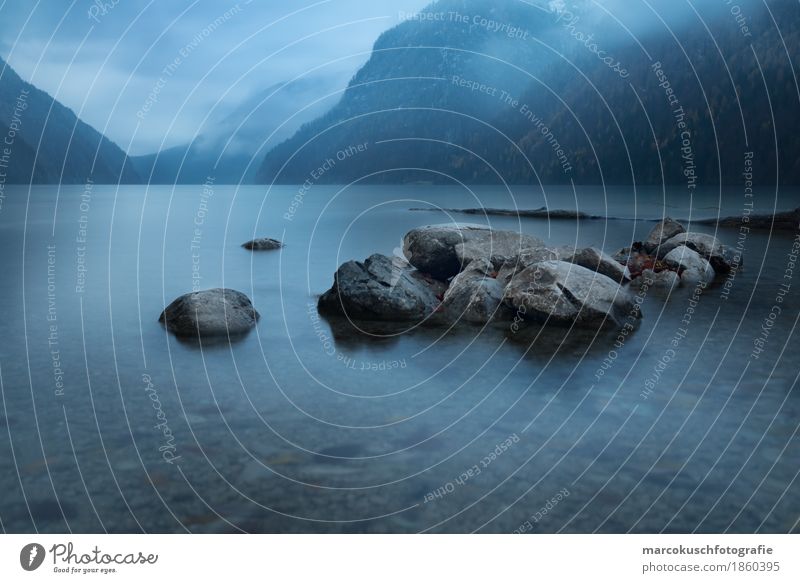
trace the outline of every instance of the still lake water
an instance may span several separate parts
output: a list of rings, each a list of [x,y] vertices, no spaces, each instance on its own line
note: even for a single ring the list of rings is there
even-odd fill
[[[718,213],[720,192],[698,193],[690,207],[683,191],[547,188],[547,196],[519,187],[513,199],[504,189],[419,186],[314,187],[293,207],[297,187],[227,187],[95,187],[86,195],[84,187],[7,187],[0,215],[2,252],[0,462],[0,521],[7,532],[420,532],[560,532],[795,532],[800,514],[800,403],[797,320],[800,309],[800,271],[783,280],[794,234],[753,232],[746,237],[745,265],[725,298],[720,285],[703,295],[682,338],[645,399],[641,392],[668,350],[690,307],[688,293],[644,299],[642,324],[613,354],[615,335],[568,335],[532,328],[513,335],[506,326],[435,328],[355,334],[340,322],[317,318],[315,304],[341,262],[394,251],[409,228],[451,220],[442,212],[409,212],[409,206],[574,208],[620,220],[558,221],[489,217],[490,225],[535,234],[555,244],[597,245],[610,252],[646,236],[653,223],[637,219],[707,217]],[[201,344],[174,339],[156,320],[166,303],[195,287],[231,287],[249,294],[262,317],[255,331],[236,343]],[[764,210],[798,207],[798,193],[763,193],[755,201]],[[287,243],[281,252],[250,253],[239,245],[254,236],[272,236]],[[742,192],[725,192],[722,215],[741,214]],[[765,320],[771,323],[764,353],[751,357]],[[718,232],[724,243],[736,244],[736,229]],[[777,299],[782,281],[792,285],[781,304]],[[487,222],[483,217],[454,215],[458,221]]]

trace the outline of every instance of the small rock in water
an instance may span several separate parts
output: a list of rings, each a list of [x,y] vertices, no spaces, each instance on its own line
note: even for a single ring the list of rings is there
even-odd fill
[[[259,251],[264,250],[273,250],[283,248],[283,243],[275,239],[269,238],[259,238],[247,242],[241,245],[246,249]]]
[[[186,294],[176,299],[161,313],[159,320],[172,332],[178,336],[210,337],[243,334],[255,326],[260,316],[253,306],[249,298],[244,294],[232,289],[217,288]]]

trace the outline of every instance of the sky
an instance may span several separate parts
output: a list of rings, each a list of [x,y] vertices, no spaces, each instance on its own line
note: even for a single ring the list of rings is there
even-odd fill
[[[46,91],[134,156],[187,142],[211,120],[220,118],[271,86],[300,77],[309,86],[325,92],[341,90],[367,58],[377,35],[401,21],[402,13],[414,13],[427,5],[430,0],[261,0],[0,0],[0,54],[23,79]]]

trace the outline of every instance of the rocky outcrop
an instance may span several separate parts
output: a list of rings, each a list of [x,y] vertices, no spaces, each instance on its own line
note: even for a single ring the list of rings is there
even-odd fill
[[[444,296],[443,305],[448,318],[455,321],[460,320],[475,323],[485,323],[505,313],[505,308],[502,303],[505,285],[495,278],[493,265],[487,259],[476,259],[470,263],[466,269],[454,277]]]
[[[606,276],[618,283],[626,283],[630,281],[631,275],[627,266],[622,265],[611,256],[596,248],[592,247],[576,250],[570,257],[563,259]]]
[[[326,313],[343,314],[352,319],[399,321],[421,321],[430,316],[438,309],[445,285],[417,271],[398,257],[391,258],[384,255],[374,254],[363,262],[349,261],[341,265],[336,272],[332,288],[321,296],[318,303],[319,311]]]
[[[708,260],[716,272],[723,273],[729,272],[733,267],[742,265],[741,256],[737,256],[734,251],[719,242],[714,236],[702,233],[686,232],[675,236],[663,243],[659,250],[658,257],[663,258],[673,250],[683,245],[695,251]]]
[[[510,231],[496,231],[480,225],[460,225],[446,224],[416,228],[405,235],[403,249],[405,256],[412,265],[421,271],[441,280],[446,280],[461,272],[472,261],[479,258],[487,258],[497,270],[507,261],[517,256],[522,250],[545,246],[542,241],[534,237]]]
[[[577,265],[562,261],[547,261],[537,263],[514,275],[504,294],[504,301],[524,317],[544,322],[591,327],[604,326],[620,326],[632,313],[638,318],[640,314],[629,292],[606,276]]]
[[[283,245],[280,241],[270,238],[259,238],[247,242],[241,245],[243,248],[256,251],[281,249]]]
[[[243,293],[230,289],[217,288],[186,294],[176,299],[161,313],[159,320],[170,331],[179,336],[207,337],[243,334],[255,326],[260,316],[253,306],[249,298]]]
[[[696,285],[700,283],[709,284],[714,280],[716,274],[708,261],[695,251],[685,246],[680,246],[669,252],[664,258],[664,262],[678,272],[683,283],[689,285]]]

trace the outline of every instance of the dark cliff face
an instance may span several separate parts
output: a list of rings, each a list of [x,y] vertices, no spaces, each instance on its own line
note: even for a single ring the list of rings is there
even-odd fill
[[[136,183],[140,180],[124,152],[115,144],[81,120],[71,111],[46,93],[23,81],[4,61],[0,60],[0,140],[8,150],[8,183],[62,183],[67,184],[84,183],[89,179],[96,183]]]
[[[794,72],[800,47],[800,6],[790,2],[746,3],[746,21],[737,20],[724,5],[679,15],[667,8],[657,16],[642,10],[610,15],[602,11],[564,13],[519,2],[493,3],[481,0],[441,1],[430,5],[420,18],[411,19],[384,33],[375,44],[372,57],[356,75],[338,105],[268,153],[258,173],[259,182],[299,183],[309,179],[326,183],[386,182],[557,183],[667,184],[684,185],[690,193],[694,185],[741,182],[747,153],[751,151],[755,183],[800,184],[800,140],[796,131],[800,108],[800,94]],[[310,174],[330,158],[337,163],[314,179]],[[336,155],[359,143],[367,145],[359,155]]]

